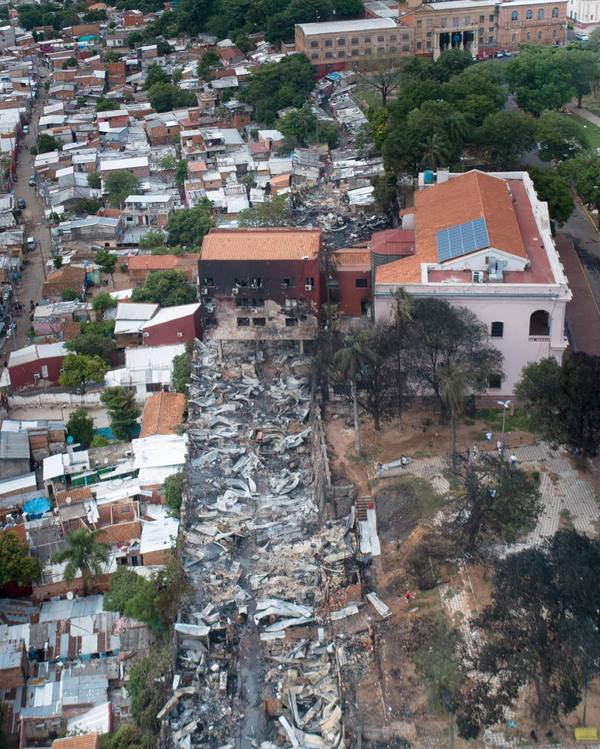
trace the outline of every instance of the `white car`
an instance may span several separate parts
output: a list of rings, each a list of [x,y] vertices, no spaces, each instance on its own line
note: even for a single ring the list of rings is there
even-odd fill
[[[579,41],[581,41],[585,42],[589,40],[589,35],[586,33],[582,32],[578,32],[575,34],[575,38]]]

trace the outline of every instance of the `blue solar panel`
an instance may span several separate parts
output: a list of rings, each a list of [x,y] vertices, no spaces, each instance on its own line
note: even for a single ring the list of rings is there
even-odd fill
[[[442,262],[462,256],[473,251],[489,247],[489,237],[485,220],[480,218],[459,225],[438,231],[436,235],[437,243],[438,262]]]

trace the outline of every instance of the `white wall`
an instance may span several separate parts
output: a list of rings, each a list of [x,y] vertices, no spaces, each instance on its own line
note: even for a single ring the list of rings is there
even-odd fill
[[[504,323],[504,334],[502,338],[490,338],[490,343],[500,350],[504,357],[502,386],[500,390],[489,390],[488,393],[494,395],[513,395],[515,385],[519,381],[523,367],[531,362],[552,356],[560,363],[567,344],[564,338],[564,320],[567,297],[554,299],[549,296],[538,298],[532,296],[517,298],[510,296],[510,286],[505,286],[506,296],[501,296],[497,293],[486,295],[480,292],[477,296],[453,295],[452,290],[448,288],[448,294],[441,293],[427,294],[427,288],[407,287],[407,291],[418,296],[434,296],[448,301],[458,307],[465,307],[475,314],[487,327],[489,334],[491,330],[491,323],[496,321]],[[550,317],[550,337],[529,336],[530,315],[537,310],[546,310]],[[375,319],[384,319],[392,314],[392,287],[386,292],[382,286],[378,286],[375,298]]]

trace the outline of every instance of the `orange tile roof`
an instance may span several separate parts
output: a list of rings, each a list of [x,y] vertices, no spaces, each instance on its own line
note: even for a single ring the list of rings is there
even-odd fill
[[[198,255],[189,254],[180,256],[170,255],[137,255],[128,257],[128,266],[129,270],[147,270],[149,271],[174,269],[195,266],[198,260]]]
[[[161,434],[175,434],[175,428],[182,423],[187,400],[183,394],[172,392],[159,392],[148,397],[145,403],[143,411],[142,428],[140,437],[146,437]]]
[[[321,243],[321,229],[271,228],[269,229],[213,229],[203,239],[201,254],[201,260],[256,260],[260,261],[275,260],[299,260],[306,258],[313,260],[318,256]]]
[[[371,264],[371,252],[369,249],[357,248],[344,248],[335,251],[334,256],[334,262],[336,267],[341,268],[348,266],[363,266],[370,270]]]
[[[421,263],[438,263],[437,248],[437,231],[480,218],[485,218],[491,247],[524,258],[528,256],[506,180],[474,170],[441,184],[421,190],[415,194],[415,254],[379,267],[376,274],[376,283],[418,283],[421,278]]]
[[[58,506],[67,504],[66,499],[70,497],[72,503],[93,499],[92,491],[90,487],[72,487],[72,488],[56,492],[54,496],[55,504]]]
[[[55,739],[52,743],[52,749],[94,749],[99,746],[99,737],[96,732],[89,733],[60,739]]]

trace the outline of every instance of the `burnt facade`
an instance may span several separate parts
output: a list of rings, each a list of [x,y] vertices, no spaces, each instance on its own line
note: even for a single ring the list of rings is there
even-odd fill
[[[230,340],[311,340],[317,335],[317,314],[321,296],[320,243],[320,231],[275,230],[232,230],[211,232],[205,239],[199,264],[198,283],[202,314],[202,325],[205,339]],[[229,252],[233,245],[234,254]]]

